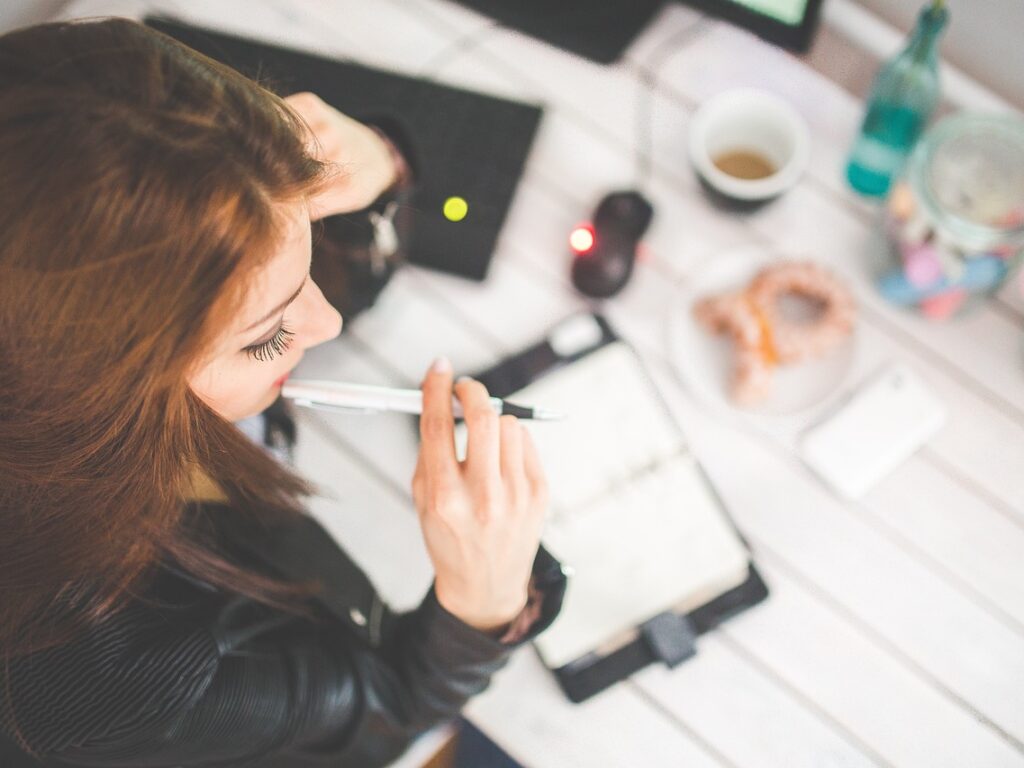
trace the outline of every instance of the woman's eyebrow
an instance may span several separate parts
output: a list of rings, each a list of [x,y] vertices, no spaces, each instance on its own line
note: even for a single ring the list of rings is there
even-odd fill
[[[305,284],[308,279],[309,275],[307,274],[303,281],[290,297],[271,310],[264,316],[246,328],[243,332],[244,334],[265,322],[277,313],[281,311],[297,298],[301,292]]]

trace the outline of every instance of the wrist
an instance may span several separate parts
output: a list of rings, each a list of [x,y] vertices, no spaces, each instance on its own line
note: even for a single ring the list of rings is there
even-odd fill
[[[435,593],[439,604],[446,610],[467,625],[481,632],[499,637],[505,633],[527,605],[528,596],[525,590],[520,598],[512,598],[501,601],[495,601],[487,605],[474,607],[467,605],[435,583]]]
[[[389,136],[376,126],[370,124],[368,127],[375,133],[385,146],[391,161],[391,168],[392,172],[382,194],[396,187],[404,185],[408,182],[411,176],[411,170],[403,155]]]

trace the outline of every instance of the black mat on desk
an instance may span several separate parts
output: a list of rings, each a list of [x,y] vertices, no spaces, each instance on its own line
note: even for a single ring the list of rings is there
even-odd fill
[[[495,243],[506,216],[541,116],[541,108],[436,84],[431,82],[194,27],[171,19],[147,17],[145,23],[226,64],[262,82],[269,80],[281,95],[307,90],[316,93],[326,102],[356,119],[391,118],[400,121],[409,133],[417,155],[417,181],[411,204],[415,210],[408,256],[411,262],[479,280],[485,278]],[[453,195],[468,201],[468,214],[461,222],[451,222],[442,215],[443,202]]]

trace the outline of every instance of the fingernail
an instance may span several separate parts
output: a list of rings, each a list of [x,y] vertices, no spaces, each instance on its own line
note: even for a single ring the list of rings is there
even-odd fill
[[[431,370],[436,373],[450,373],[452,370],[452,365],[450,361],[447,357],[442,356],[436,359],[435,360],[432,365]]]
[[[461,375],[456,379],[456,383],[459,383],[463,381],[467,381],[472,379],[473,378],[467,375]]]

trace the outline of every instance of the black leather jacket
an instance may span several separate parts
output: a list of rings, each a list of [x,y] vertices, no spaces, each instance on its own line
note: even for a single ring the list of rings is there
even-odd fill
[[[541,595],[541,615],[518,642],[509,646],[468,626],[439,605],[432,588],[416,610],[398,615],[385,606],[365,576],[316,522],[306,517],[268,531],[234,522],[230,535],[250,565],[297,580],[318,579],[323,588],[309,603],[314,615],[306,619],[211,587],[168,564],[137,599],[100,625],[66,645],[11,662],[6,683],[12,707],[0,706],[0,765],[11,768],[41,764],[15,746],[17,732],[47,766],[336,766],[380,766],[396,758],[415,735],[455,715],[471,695],[481,692],[515,647],[533,637],[551,623],[560,608],[566,582],[558,563],[541,547],[534,564],[533,583]],[[213,508],[210,514],[233,520],[227,508]]]

